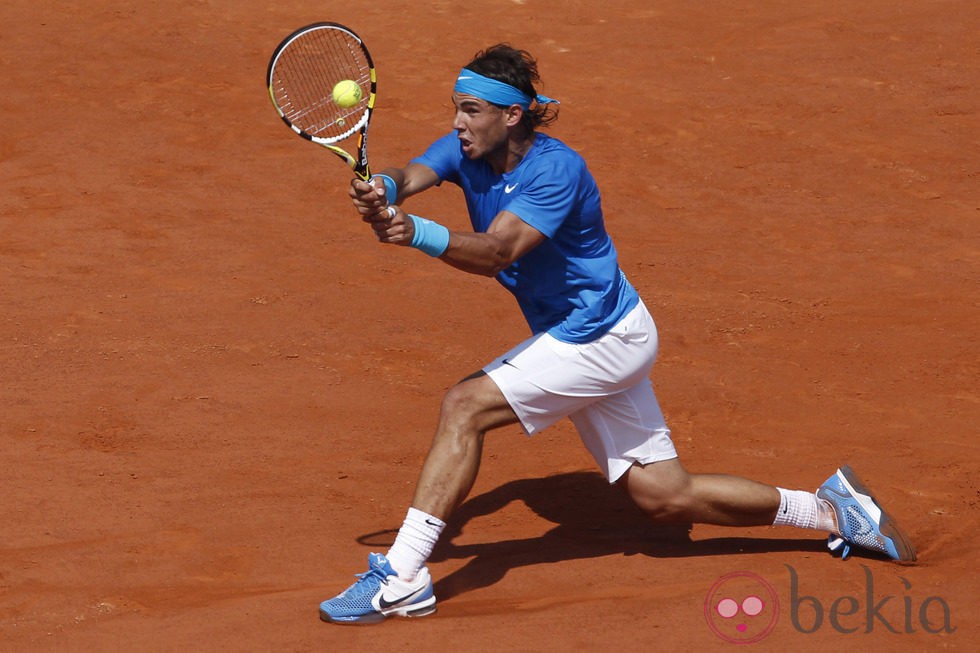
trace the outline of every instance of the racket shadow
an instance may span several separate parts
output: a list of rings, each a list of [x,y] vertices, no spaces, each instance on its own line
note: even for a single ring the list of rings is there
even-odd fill
[[[471,558],[466,564],[434,583],[436,594],[443,600],[496,583],[511,570],[527,566],[616,555],[642,555],[659,558],[746,554],[787,551],[817,552],[826,550],[823,539],[781,539],[730,537],[693,541],[690,536],[691,525],[658,525],[649,520],[618,487],[609,484],[600,473],[583,471],[538,478],[514,480],[468,500],[456,511],[429,560],[432,564],[448,560]],[[541,518],[555,525],[538,537],[466,544],[455,543],[469,523],[480,517],[496,513],[512,502],[521,502]],[[360,536],[359,543],[376,547],[391,546],[398,529],[392,529]]]

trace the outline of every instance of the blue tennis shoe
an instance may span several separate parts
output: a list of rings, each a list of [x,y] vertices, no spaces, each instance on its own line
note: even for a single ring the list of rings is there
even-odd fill
[[[844,465],[816,491],[817,497],[828,502],[835,512],[840,535],[830,534],[827,547],[833,552],[840,550],[844,560],[848,557],[853,546],[884,554],[900,562],[911,562],[916,560],[916,553],[910,541],[891,516],[881,508],[870,490],[849,466]]]
[[[379,622],[390,616],[419,617],[431,614],[436,611],[436,601],[430,574],[424,566],[412,581],[401,580],[384,555],[373,553],[369,555],[369,571],[357,575],[358,580],[343,592],[335,597],[320,604],[320,617],[323,621],[346,624],[367,624]]]

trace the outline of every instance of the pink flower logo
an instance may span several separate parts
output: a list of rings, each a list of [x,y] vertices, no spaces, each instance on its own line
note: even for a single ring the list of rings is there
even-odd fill
[[[757,642],[769,635],[778,621],[779,606],[776,592],[768,582],[753,573],[741,571],[728,574],[720,578],[710,589],[704,602],[704,611],[707,622],[712,631],[722,639],[734,644],[747,644]]]

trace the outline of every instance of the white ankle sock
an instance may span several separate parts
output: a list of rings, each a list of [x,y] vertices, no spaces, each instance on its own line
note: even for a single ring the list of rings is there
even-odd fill
[[[777,487],[781,500],[773,525],[785,525],[809,529],[822,530],[827,532],[838,533],[835,514],[832,507],[825,501],[821,500],[813,493],[804,491],[788,490]]]
[[[413,508],[409,508],[405,519],[387,556],[389,562],[402,580],[411,581],[425,564],[445,526],[443,521],[433,516]]]

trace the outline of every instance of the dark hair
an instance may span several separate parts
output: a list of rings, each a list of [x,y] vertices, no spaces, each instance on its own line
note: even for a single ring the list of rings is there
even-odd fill
[[[472,61],[464,67],[479,74],[508,84],[517,88],[532,98],[538,96],[534,84],[540,82],[536,60],[526,51],[517,49],[502,42],[477,53]],[[522,123],[530,133],[540,126],[547,126],[556,120],[558,116],[557,106],[553,104],[534,104],[523,114]]]

